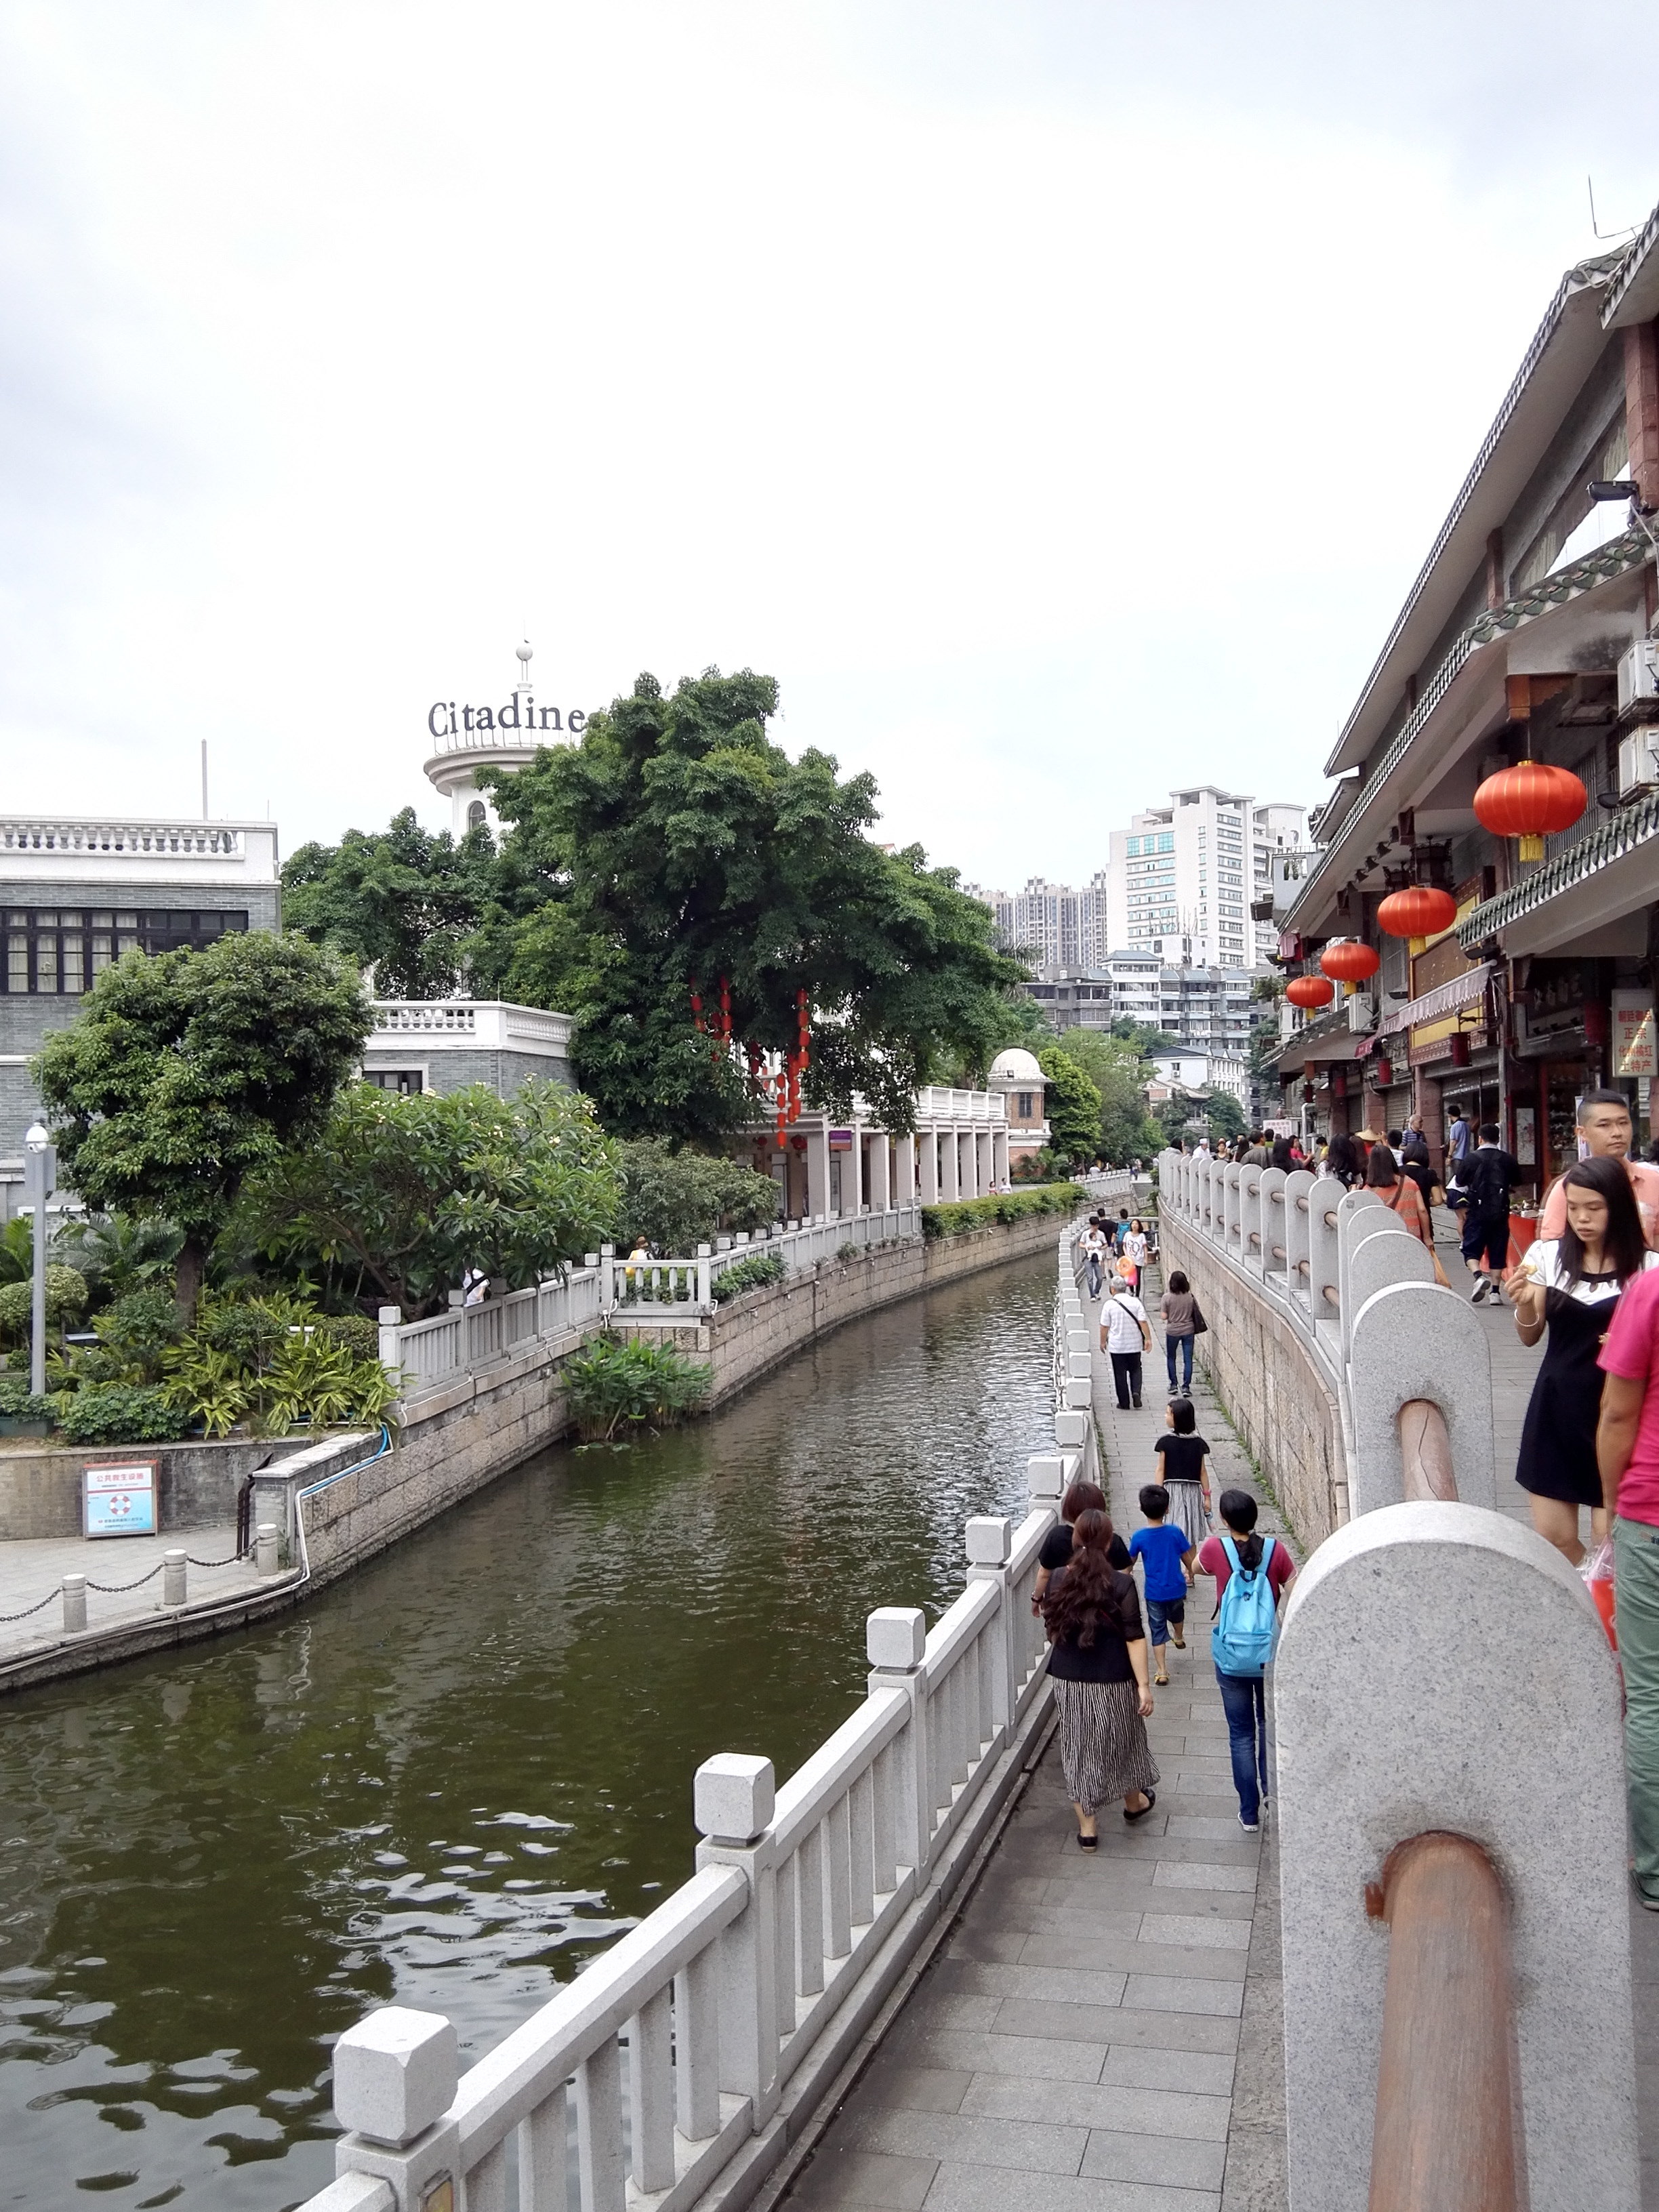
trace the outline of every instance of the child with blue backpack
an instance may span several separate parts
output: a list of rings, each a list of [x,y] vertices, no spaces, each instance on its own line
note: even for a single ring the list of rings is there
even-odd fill
[[[1218,1605],[1212,1632],[1212,1652],[1228,1726],[1233,1777],[1239,1798],[1241,1826],[1250,1834],[1259,1830],[1261,1802],[1267,1785],[1264,1674],[1277,1643],[1279,1598],[1297,1570],[1280,1539],[1256,1535],[1257,1503],[1247,1492],[1231,1488],[1221,1494],[1218,1507],[1226,1534],[1207,1537],[1197,1553],[1197,1571],[1217,1581]]]

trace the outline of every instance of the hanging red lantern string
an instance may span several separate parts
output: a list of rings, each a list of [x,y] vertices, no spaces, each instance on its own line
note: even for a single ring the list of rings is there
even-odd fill
[[[729,1043],[732,1036],[731,997],[729,981],[724,975],[720,977],[720,1035],[724,1042]]]
[[[1376,949],[1357,939],[1339,939],[1328,945],[1321,956],[1320,965],[1325,975],[1345,984],[1348,995],[1355,994],[1361,981],[1377,973],[1381,961]]]
[[[696,1029],[701,1033],[705,1032],[706,1025],[703,1017],[702,1002],[696,983],[693,982],[690,988],[690,999]]]
[[[1526,862],[1542,860],[1544,836],[1566,830],[1581,818],[1588,805],[1588,792],[1582,780],[1567,769],[1527,759],[1485,780],[1475,791],[1473,808],[1482,825],[1496,836],[1517,838],[1520,860]]]

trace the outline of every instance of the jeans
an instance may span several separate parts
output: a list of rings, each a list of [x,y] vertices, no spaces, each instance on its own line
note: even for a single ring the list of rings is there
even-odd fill
[[[1141,1400],[1142,1382],[1141,1353],[1138,1351],[1131,1353],[1113,1352],[1109,1355],[1116,1392],[1116,1403],[1121,1409],[1128,1409],[1131,1406],[1139,1407]]]
[[[1170,1385],[1172,1389],[1181,1386],[1188,1395],[1191,1389],[1194,1339],[1191,1334],[1183,1335],[1166,1334],[1166,1358]],[[1184,1382],[1178,1387],[1176,1371],[1178,1347],[1184,1359]]]
[[[1659,1528],[1616,1516],[1613,1522],[1615,1577],[1615,1617],[1626,1690],[1626,1750],[1629,1814],[1637,1881],[1644,1897],[1659,1897]]]
[[[1259,1823],[1261,1801],[1267,1790],[1267,1773],[1264,1685],[1263,1678],[1229,1675],[1217,1667],[1216,1673],[1228,1727],[1233,1778],[1239,1798],[1241,1816],[1248,1826]]]
[[[1098,1255],[1092,1253],[1087,1255],[1085,1262],[1088,1295],[1091,1299],[1098,1299],[1101,1294],[1102,1282],[1101,1263]]]
[[[1170,1640],[1170,1627],[1184,1628],[1185,1600],[1157,1600],[1149,1596],[1145,1602],[1150,1640],[1154,1648],[1161,1647]]]

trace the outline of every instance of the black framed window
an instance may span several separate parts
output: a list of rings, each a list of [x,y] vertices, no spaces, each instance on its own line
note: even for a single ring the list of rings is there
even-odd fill
[[[413,1095],[423,1093],[425,1087],[424,1074],[422,1069],[364,1069],[362,1080],[369,1085],[400,1095]]]
[[[246,911],[152,910],[114,908],[23,908],[3,906],[3,961],[0,964],[0,990],[9,994],[81,995],[91,988],[98,975],[122,954],[135,948],[151,955],[170,951],[201,949],[225,933],[247,931]]]

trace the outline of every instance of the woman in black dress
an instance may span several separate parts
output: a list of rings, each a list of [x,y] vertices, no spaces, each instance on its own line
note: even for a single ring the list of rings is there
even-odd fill
[[[1596,1360],[1626,1283],[1659,1258],[1648,1251],[1638,1212],[1623,1160],[1607,1157],[1578,1162],[1562,1176],[1568,1224],[1559,1239],[1535,1241],[1508,1279],[1517,1332],[1525,1344],[1535,1344],[1547,1328],[1548,1341],[1525,1418],[1516,1475],[1529,1496],[1533,1526],[1576,1565],[1584,1556],[1579,1534],[1581,1508],[1590,1507],[1595,1540],[1607,1533],[1595,1443],[1603,1379]]]

